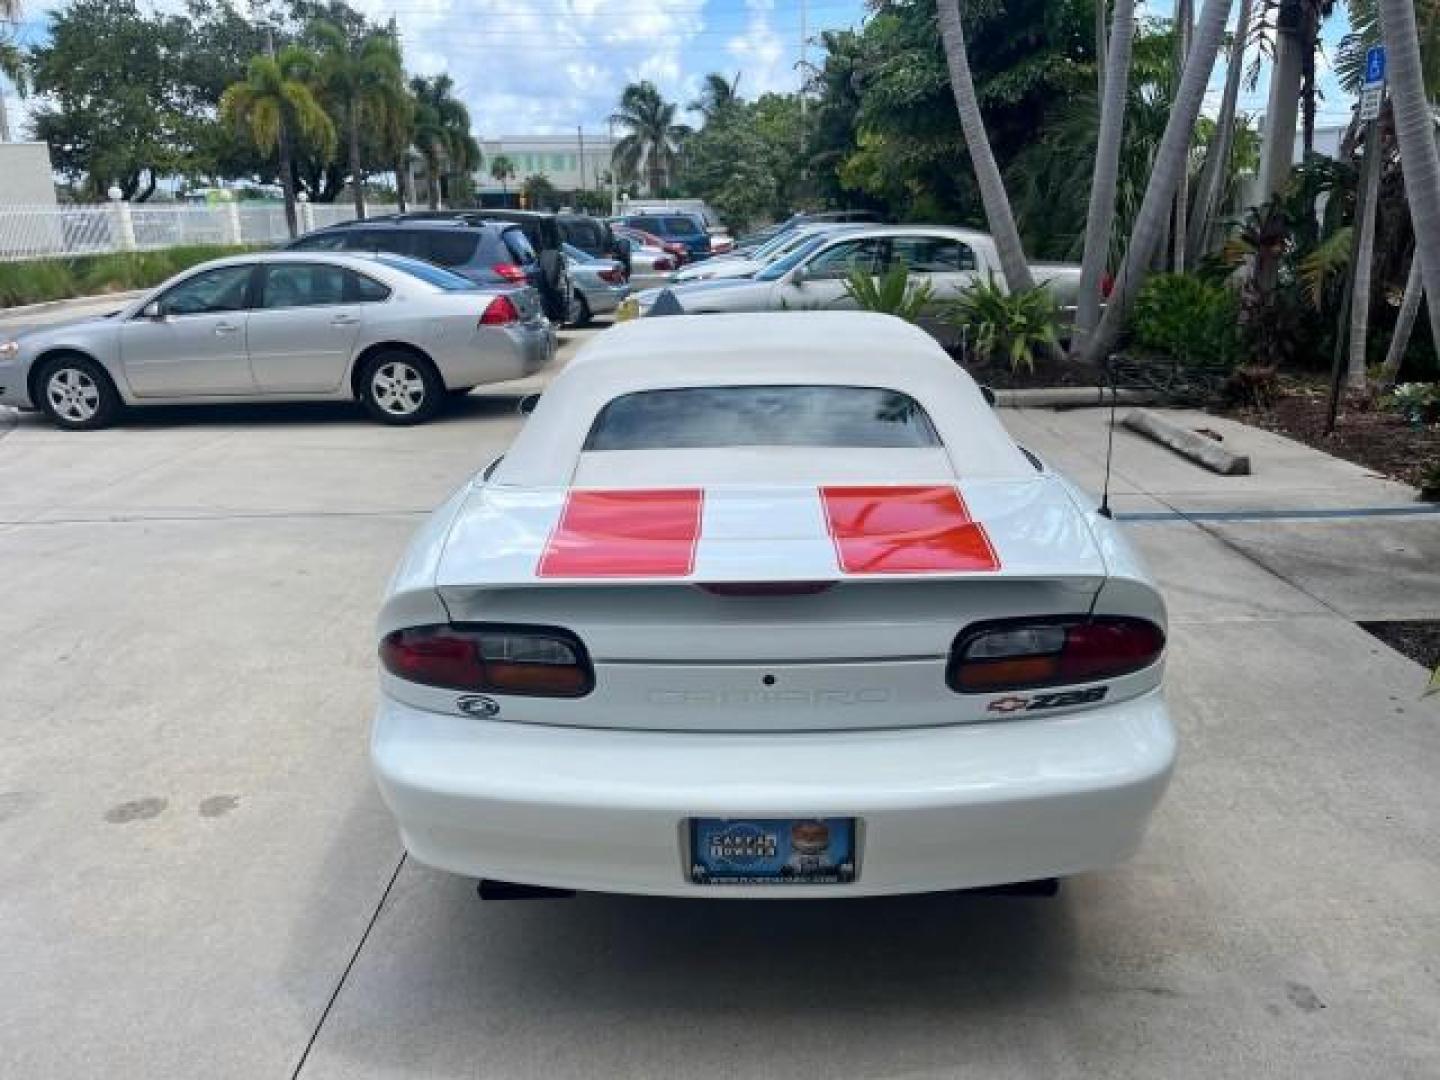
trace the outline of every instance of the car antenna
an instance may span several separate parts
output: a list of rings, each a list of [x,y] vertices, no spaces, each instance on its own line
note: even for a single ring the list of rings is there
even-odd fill
[[[1112,353],[1102,363],[1102,368],[1105,373],[1110,393],[1110,407],[1105,465],[1102,490],[1102,497],[1097,511],[1102,517],[1113,520],[1113,512],[1109,504],[1109,491],[1112,467],[1114,434],[1118,393],[1117,381],[1115,375],[1115,358]]]

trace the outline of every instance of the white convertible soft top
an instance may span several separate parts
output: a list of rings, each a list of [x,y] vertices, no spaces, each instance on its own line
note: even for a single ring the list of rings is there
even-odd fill
[[[641,319],[619,325],[597,336],[551,384],[490,481],[493,486],[533,489],[568,488],[574,483],[582,447],[599,410],[617,397],[638,391],[692,387],[747,385],[825,385],[873,387],[909,394],[926,410],[940,437],[957,479],[1033,480],[1035,470],[1004,429],[971,378],[926,332],[891,316],[854,312],[790,312],[771,314],[696,315]]]

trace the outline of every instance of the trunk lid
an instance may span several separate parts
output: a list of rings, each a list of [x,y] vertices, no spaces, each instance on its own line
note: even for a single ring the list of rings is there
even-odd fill
[[[997,617],[1087,613],[1105,579],[1105,564],[1082,512],[1059,481],[1040,475],[1027,480],[880,486],[731,484],[699,490],[691,537],[685,512],[675,516],[679,531],[665,538],[646,521],[655,511],[628,503],[589,534],[574,508],[603,493],[476,488],[456,517],[437,568],[436,587],[452,621],[560,626],[583,640],[596,670],[596,689],[584,699],[505,698],[501,709],[506,720],[602,727],[721,731],[906,727],[994,718],[989,696],[958,695],[945,684],[945,666],[956,635],[969,623]],[[636,546],[655,559],[648,568],[630,559]]]

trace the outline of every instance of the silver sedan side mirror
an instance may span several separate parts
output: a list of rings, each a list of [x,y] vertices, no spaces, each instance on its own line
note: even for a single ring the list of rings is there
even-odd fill
[[[140,314],[144,318],[152,320],[163,320],[165,316],[158,301],[151,301],[143,307]]]
[[[796,287],[802,287],[808,277],[805,265],[799,265],[791,272],[790,279],[790,283]]]

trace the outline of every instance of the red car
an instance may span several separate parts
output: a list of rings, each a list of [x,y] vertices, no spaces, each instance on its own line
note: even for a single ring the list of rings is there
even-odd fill
[[[611,225],[616,235],[625,237],[637,243],[663,250],[675,259],[677,268],[686,262],[688,254],[686,247],[678,242],[666,241],[646,231],[629,226]]]

